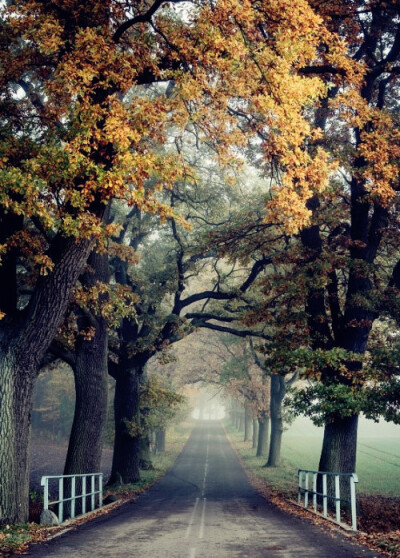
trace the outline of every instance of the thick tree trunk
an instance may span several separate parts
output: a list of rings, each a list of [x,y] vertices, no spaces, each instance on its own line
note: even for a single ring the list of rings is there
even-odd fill
[[[278,419],[271,418],[271,429],[270,444],[269,451],[268,460],[265,466],[268,467],[275,467],[279,466],[280,462],[281,448],[283,429],[283,422],[282,418],[276,418]]]
[[[256,455],[258,457],[265,455],[267,453],[268,445],[269,425],[269,421],[270,423],[269,417],[263,414],[262,416],[258,418],[258,441]]]
[[[100,471],[102,450],[105,426],[107,417],[108,383],[108,337],[106,321],[100,316],[93,316],[93,320],[87,320],[83,315],[78,321],[81,329],[94,324],[94,336],[89,340],[79,336],[76,347],[76,356],[74,369],[76,397],[74,419],[70,436],[64,474],[80,474]],[[108,283],[109,279],[108,255],[92,252],[88,262],[91,270],[82,276],[82,283],[90,287],[95,285],[99,282]]]
[[[350,417],[338,419],[334,422],[329,423],[325,425],[323,443],[319,466],[319,470],[325,472],[354,473],[356,469],[357,427],[358,429],[358,414]]]
[[[286,391],[285,377],[277,375],[271,375],[271,398],[270,403],[271,425],[271,433],[268,460],[266,464],[267,467],[278,467],[280,460],[281,447],[283,431],[282,404]]]
[[[357,440],[358,414],[350,417],[339,419],[325,425],[323,443],[319,466],[319,471],[323,472],[352,473],[356,472],[356,456]],[[335,502],[334,498],[335,494],[334,477],[328,477],[327,487],[328,493],[328,506],[332,509],[334,509]],[[350,500],[350,491],[348,479],[342,478],[340,484],[340,490],[341,498]],[[318,476],[317,492],[322,492],[322,476]]]
[[[115,435],[112,468],[109,484],[121,483],[125,484],[138,482],[140,479],[139,462],[140,458],[140,411],[139,407],[140,395],[140,375],[142,372],[142,368],[132,368],[126,371],[121,368],[116,378],[114,406],[115,420]]]
[[[74,419],[71,431],[65,467],[64,474],[80,474],[100,471],[104,431],[107,415],[108,376],[107,359],[107,326],[103,323],[97,327],[93,340],[88,341],[81,339],[77,352],[76,366],[74,371],[75,379],[76,401]]]
[[[28,520],[29,479],[29,434],[34,382],[38,374],[40,364],[63,319],[72,290],[87,259],[92,243],[88,240],[79,241],[61,239],[55,248],[54,259],[55,267],[52,273],[40,279],[22,318],[16,318],[16,329],[9,328],[8,316],[4,321],[0,352],[0,523],[22,523]]]
[[[10,524],[26,521],[28,517],[29,469],[29,440],[33,390],[33,380],[31,374],[24,377],[23,370],[19,370],[12,356],[7,355],[1,359],[0,364],[0,509],[0,522]]]
[[[141,430],[139,444],[139,465],[140,469],[145,470],[152,470],[154,469],[151,458],[150,445],[150,433],[149,429],[147,425],[147,418],[150,412],[150,408],[141,406],[140,409],[140,420]],[[142,390],[147,389],[149,380],[147,375],[144,371],[140,376],[140,385]]]

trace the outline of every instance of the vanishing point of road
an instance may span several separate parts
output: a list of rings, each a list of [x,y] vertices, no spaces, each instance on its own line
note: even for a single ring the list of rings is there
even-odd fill
[[[195,428],[187,444],[173,467],[160,482],[136,500],[48,542],[35,545],[25,554],[31,557],[86,558],[302,558],[344,558],[379,557],[378,553],[357,545],[339,532],[326,531],[308,521],[286,514],[268,502],[252,488],[219,422],[202,422]]]

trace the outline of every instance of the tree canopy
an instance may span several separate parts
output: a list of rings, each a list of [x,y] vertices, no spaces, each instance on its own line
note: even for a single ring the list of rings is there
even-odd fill
[[[376,362],[370,343],[372,327],[379,318],[396,319],[400,284],[398,244],[398,164],[400,152],[397,99],[400,51],[400,17],[398,1],[360,0],[349,3],[276,0],[272,2],[221,0],[119,2],[115,0],[79,2],[74,0],[17,0],[2,6],[0,13],[0,255],[0,281],[9,288],[0,291],[0,380],[4,388],[0,393],[0,505],[6,522],[26,519],[27,455],[33,384],[42,361],[62,322],[74,291],[83,304],[92,304],[100,317],[114,320],[127,371],[141,364],[138,354],[148,359],[177,324],[169,319],[153,337],[145,335],[145,352],[139,342],[132,352],[131,339],[149,330],[159,316],[146,293],[128,293],[127,268],[131,251],[109,241],[114,235],[133,247],[132,226],[113,218],[117,200],[132,219],[148,213],[169,222],[174,258],[164,258],[165,269],[157,277],[160,301],[172,295],[169,264],[175,267],[172,315],[180,319],[184,309],[201,300],[220,300],[217,312],[208,304],[185,316],[193,324],[229,331],[239,316],[244,324],[241,337],[252,331],[267,342],[265,350],[271,369],[298,367],[326,389],[353,395],[360,388],[370,390],[371,375],[365,361]],[[190,143],[221,167],[225,184],[233,182],[237,172],[249,162],[269,185],[257,207],[239,208],[234,219],[210,234],[207,248],[246,268],[229,291],[222,281],[221,268],[214,264],[217,281],[209,293],[183,295],[191,260],[179,227],[188,215],[180,215],[196,185],[196,174],[184,151]],[[83,273],[90,253],[104,254],[109,248],[116,287],[84,285]],[[354,433],[343,455],[353,455],[358,408],[350,406],[346,415],[328,414],[325,454],[333,449],[332,440],[346,431]],[[380,367],[382,394],[387,394],[396,369]],[[339,471],[354,466],[354,461],[338,463]],[[130,309],[135,303],[140,325],[136,324]],[[99,311],[97,295],[108,300]],[[117,391],[121,399],[128,388],[121,384]],[[196,215],[207,224],[207,211]],[[253,286],[252,299],[242,296]],[[122,418],[130,418],[121,405]],[[325,461],[324,468],[338,465]],[[132,374],[121,374],[127,382]]]

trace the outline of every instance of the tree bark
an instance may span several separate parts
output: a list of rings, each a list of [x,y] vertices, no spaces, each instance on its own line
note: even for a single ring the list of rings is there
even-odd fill
[[[268,416],[264,413],[258,417],[258,426],[259,424],[258,433],[258,441],[256,455],[258,457],[265,455],[267,453],[268,445],[269,423],[270,421]]]
[[[356,469],[357,427],[358,429],[358,415],[353,415],[352,417],[337,419],[333,422],[326,424],[324,434],[322,450],[319,465],[319,470],[325,472],[354,473]]]
[[[107,325],[105,319],[100,316],[93,316],[93,320],[89,324],[83,316],[78,321],[81,329],[88,325],[94,325],[95,331],[92,339],[88,340],[79,336],[76,347],[76,355],[74,371],[76,396],[75,410],[64,471],[64,474],[81,474],[100,471],[104,433],[107,416],[108,386],[108,340]],[[88,263],[93,272],[86,273],[82,279],[82,283],[89,286],[95,285],[98,281],[108,283],[109,278],[108,261],[107,255],[93,252],[89,258]]]
[[[277,375],[271,375],[271,398],[270,402],[271,424],[271,432],[268,461],[265,466],[268,467],[277,467],[280,461],[281,447],[283,431],[282,404],[286,391],[285,377]]]
[[[323,443],[319,466],[319,471],[323,472],[352,473],[356,472],[356,457],[357,441],[358,415],[354,415],[350,417],[338,419],[325,425]],[[328,495],[328,504],[329,508],[334,509],[335,500],[334,499],[335,494],[334,477],[328,477],[327,487]],[[340,478],[340,489],[341,499],[350,500],[350,489],[348,480],[344,478]],[[322,477],[319,474],[317,488],[318,492],[322,493]]]
[[[7,317],[2,328],[2,336],[0,343],[0,523],[22,523],[28,520],[29,474],[29,433],[32,405],[34,381],[38,375],[40,364],[48,347],[53,339],[63,318],[74,286],[90,252],[92,242],[88,240],[63,239],[57,242],[58,248],[53,260],[55,264],[53,272],[47,276],[41,277],[27,307],[20,316],[13,319]]]
[[[81,340],[78,348],[76,366],[74,372],[76,396],[75,410],[64,471],[64,474],[81,474],[100,471],[104,431],[107,415],[108,386],[107,351],[107,330],[103,323],[96,331],[94,338],[90,341]]]
[[[0,517],[2,523],[12,524],[27,520],[28,516],[29,460],[29,437],[33,390],[33,378],[30,374],[25,378],[22,370],[17,365],[12,355],[1,358],[0,365],[0,478]]]
[[[152,470],[154,469],[151,458],[150,445],[150,433],[149,429],[147,425],[147,417],[151,409],[147,407],[140,406],[140,420],[141,430],[139,442],[139,465],[140,469],[145,470]],[[147,388],[149,380],[147,375],[144,371],[140,376],[140,383],[142,390],[144,385]]]
[[[111,475],[108,484],[122,483],[123,484],[139,482],[140,478],[139,464],[140,458],[140,410],[139,406],[140,396],[140,376],[143,370],[141,367],[125,370],[121,366],[116,380],[114,406],[115,422],[115,434],[113,458]]]

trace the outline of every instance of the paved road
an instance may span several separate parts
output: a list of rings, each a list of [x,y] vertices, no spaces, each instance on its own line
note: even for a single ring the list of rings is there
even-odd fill
[[[204,422],[195,428],[184,450],[169,473],[161,481],[135,502],[124,506],[105,517],[97,519],[48,543],[33,546],[28,554],[32,557],[83,558],[246,558],[311,558],[374,557],[378,554],[353,544],[341,534],[330,534],[304,520],[285,514],[264,500],[249,484],[220,424],[216,422]]]

